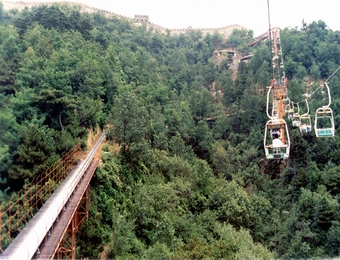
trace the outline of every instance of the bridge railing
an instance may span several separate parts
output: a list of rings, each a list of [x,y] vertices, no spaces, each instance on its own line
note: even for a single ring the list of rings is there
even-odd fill
[[[23,189],[17,193],[13,194],[8,201],[4,202],[0,205],[0,252],[2,253],[39,209],[41,208],[43,204],[57,188],[76,164],[77,159],[77,155],[80,151],[80,143],[71,150],[54,164],[30,183],[25,185]]]

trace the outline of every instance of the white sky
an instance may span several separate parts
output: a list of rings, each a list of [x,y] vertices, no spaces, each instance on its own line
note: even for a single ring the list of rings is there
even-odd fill
[[[151,22],[167,28],[186,28],[190,26],[194,28],[213,28],[222,27],[234,24],[238,24],[254,31],[255,36],[263,33],[268,30],[267,0],[170,0],[87,0],[72,0],[72,2],[84,3],[88,5],[117,13],[129,17],[133,18],[135,14],[148,15]],[[331,30],[340,30],[340,25],[339,12],[337,0],[270,0],[271,26],[278,26],[282,29],[286,27],[301,27],[303,18],[308,23],[321,20],[325,22]],[[33,2],[39,2],[44,0],[33,0]]]

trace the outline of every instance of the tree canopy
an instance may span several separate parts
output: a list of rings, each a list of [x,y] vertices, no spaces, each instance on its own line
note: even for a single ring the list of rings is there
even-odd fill
[[[266,121],[266,88],[270,83],[271,63],[269,42],[261,42],[251,47],[253,31],[235,30],[227,40],[217,33],[204,35],[194,30],[178,35],[163,33],[146,25],[137,26],[122,18],[105,16],[101,13],[86,13],[76,6],[65,4],[40,5],[30,9],[5,11],[0,3],[0,182],[2,201],[38,175],[80,142],[85,143],[90,128],[106,130],[108,141],[103,147],[102,162],[91,182],[90,219],[79,229],[78,258],[98,258],[105,246],[108,258],[224,258],[231,259],[314,258],[331,258],[340,256],[339,174],[340,144],[338,133],[332,138],[317,138],[312,134],[302,137],[299,130],[289,126],[292,147],[289,159],[282,162],[264,160],[263,132]],[[328,29],[325,22],[319,21],[303,25],[301,29],[282,29],[281,36],[289,95],[295,101],[305,100],[302,94],[315,92],[309,101],[311,113],[324,104],[326,97],[319,85],[340,66],[339,32]],[[336,74],[329,82],[336,129],[340,127],[340,75]],[[229,49],[244,55],[253,54],[249,62],[240,62],[235,69],[231,55],[225,55]],[[221,51],[222,61],[218,61],[214,55],[215,50]]]

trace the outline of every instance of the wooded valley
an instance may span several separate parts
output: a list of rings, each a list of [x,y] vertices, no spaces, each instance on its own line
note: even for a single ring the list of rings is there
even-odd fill
[[[0,1],[0,200],[5,204],[9,197],[54,163],[78,143],[85,149],[89,130],[106,131],[108,140],[102,148],[102,162],[91,182],[90,219],[81,226],[77,239],[77,258],[99,258],[103,250],[108,258],[181,259],[215,258],[236,259],[252,259],[334,257],[340,257],[340,140],[338,134],[331,138],[316,138],[314,133],[304,136],[289,123],[291,150],[289,159],[284,161],[266,160],[263,147],[263,134],[266,121],[266,93],[271,77],[271,50],[269,41],[260,42],[253,47],[249,46],[254,37],[252,30],[235,30],[227,40],[217,33],[203,37],[201,32],[193,30],[177,36],[164,35],[144,25],[135,26],[125,19],[108,18],[99,13],[83,13],[77,6],[66,4],[43,5],[21,11],[13,10],[5,11]],[[316,21],[297,28],[281,28],[281,35],[289,97],[297,102],[305,99],[304,93],[313,93],[309,101],[312,119],[316,109],[328,102],[324,92],[319,87],[340,65],[340,32],[328,29],[325,21]],[[227,55],[219,64],[213,59],[214,50],[235,49],[244,55],[252,53],[253,57],[247,62],[240,62],[235,77],[230,67],[232,57]],[[340,74],[335,74],[329,82],[336,130],[340,127]]]

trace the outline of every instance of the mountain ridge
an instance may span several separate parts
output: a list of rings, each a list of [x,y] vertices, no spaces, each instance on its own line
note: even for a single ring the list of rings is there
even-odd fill
[[[20,11],[24,9],[25,7],[30,8],[40,5],[66,4],[68,4],[80,6],[80,10],[83,12],[93,13],[96,12],[100,12],[107,17],[114,16],[124,19],[128,20],[134,24],[140,25],[144,23],[137,20],[140,15],[135,15],[135,18],[128,17],[114,12],[103,9],[98,8],[81,3],[77,2],[65,1],[57,1],[35,2],[11,1],[6,0],[2,0],[4,10],[18,9]],[[234,29],[247,30],[245,27],[237,24],[234,24],[222,27],[214,28],[193,28],[190,26],[187,28],[168,28],[158,25],[147,20],[147,26],[151,27],[159,31],[164,34],[168,33],[168,32],[172,35],[176,35],[186,33],[192,30],[201,31],[204,36],[208,34],[212,34],[216,32],[223,35],[225,39],[229,37]]]

